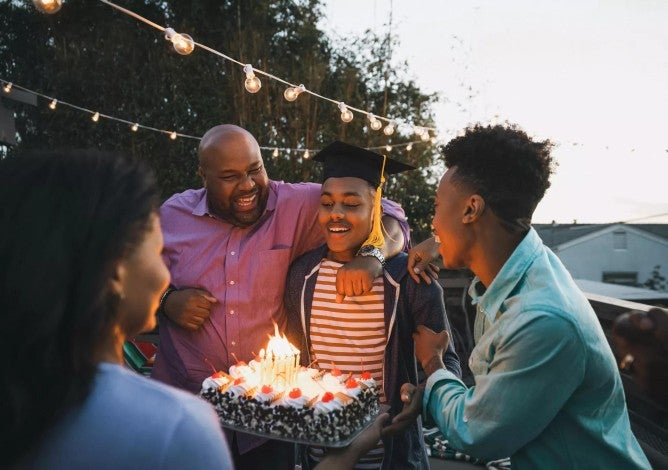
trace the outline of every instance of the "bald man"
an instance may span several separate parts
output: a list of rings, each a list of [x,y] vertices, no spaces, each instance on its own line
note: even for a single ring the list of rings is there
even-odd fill
[[[320,199],[320,185],[311,183],[291,184],[270,180],[266,172],[258,143],[248,131],[233,125],[220,125],[209,130],[202,139],[198,150],[200,175],[204,187],[174,195],[163,204],[160,215],[164,239],[163,257],[171,273],[172,284],[162,297],[159,312],[160,342],[152,377],[195,393],[200,391],[202,381],[215,370],[226,370],[239,359],[247,360],[264,347],[276,321],[282,331],[287,321],[281,307],[287,272],[292,261],[302,254],[324,243],[323,235],[316,222]],[[359,295],[369,289],[374,279],[382,273],[381,261],[373,256],[359,256],[339,270],[337,277],[337,296]],[[232,436],[231,447],[237,468],[258,468],[265,463],[276,469],[276,449],[249,451],[264,442],[246,435]],[[383,221],[388,232],[386,245],[381,249],[382,255],[389,258],[401,251],[409,234],[403,211],[398,205],[385,200]]]

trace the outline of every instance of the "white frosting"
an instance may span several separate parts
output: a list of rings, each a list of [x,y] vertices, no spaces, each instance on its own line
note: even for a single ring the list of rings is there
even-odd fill
[[[362,391],[361,387],[358,386],[354,388],[347,388],[342,392],[345,394],[351,397],[352,397],[356,398]]]
[[[376,386],[376,381],[375,381],[372,376],[371,378],[364,380],[366,379],[358,379],[358,382],[363,384],[369,388]]]
[[[260,387],[256,393],[255,392],[254,398],[259,401],[264,402],[270,402],[274,400],[276,396],[280,393],[275,390],[270,391],[272,392],[267,393],[263,393]]]
[[[319,401],[315,403],[313,407],[316,412],[325,414],[330,413],[338,409],[342,409],[343,405],[337,398],[335,398],[327,402],[323,402],[320,396]]]
[[[202,388],[206,390],[211,388],[216,389],[221,386],[227,384],[229,381],[229,379],[223,376],[217,378],[209,377],[207,378],[203,381]]]
[[[233,384],[228,387],[226,391],[228,393],[238,396],[242,395],[246,393],[254,387],[247,381],[243,381],[238,384]]]
[[[303,408],[311,399],[303,394],[296,398],[291,398],[287,392],[281,399],[276,402],[276,405],[282,405],[288,407]]]
[[[242,377],[247,377],[253,374],[254,370],[247,365],[242,365],[238,366],[234,365],[229,368],[229,375],[235,378]]]

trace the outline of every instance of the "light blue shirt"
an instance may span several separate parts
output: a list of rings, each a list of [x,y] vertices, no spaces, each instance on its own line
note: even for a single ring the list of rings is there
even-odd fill
[[[118,365],[103,363],[98,366],[98,371],[90,394],[81,406],[74,408],[53,428],[49,430],[41,444],[31,455],[21,468],[40,469],[179,469],[232,469],[232,464],[227,445],[215,412],[204,400],[185,392],[143,377]],[[48,383],[44,391],[48,394]]]
[[[436,371],[427,381],[423,403],[425,410],[454,447],[481,459],[496,459],[510,456],[513,469],[534,468],[599,468],[612,469],[651,468],[631,430],[621,381],[615,360],[595,313],[558,258],[544,245],[535,231],[531,229],[485,292],[478,278],[474,279],[470,292],[478,313],[475,326],[476,344],[468,362],[475,377],[475,386],[468,388],[453,374],[445,370]]]

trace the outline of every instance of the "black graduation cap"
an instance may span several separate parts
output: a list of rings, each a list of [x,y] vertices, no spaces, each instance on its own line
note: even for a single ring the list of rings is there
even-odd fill
[[[379,186],[381,182],[381,171],[385,159],[384,174],[395,174],[416,168],[368,150],[339,141],[335,141],[323,149],[314,156],[313,160],[323,163],[323,181],[331,177],[356,177],[366,180],[375,187]]]

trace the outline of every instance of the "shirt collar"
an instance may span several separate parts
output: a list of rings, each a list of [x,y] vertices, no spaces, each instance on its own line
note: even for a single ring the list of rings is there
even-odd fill
[[[503,266],[488,288],[484,288],[479,278],[475,277],[469,289],[473,304],[479,304],[478,308],[482,311],[490,322],[494,321],[503,303],[510,295],[540,252],[543,246],[542,241],[535,230],[531,228]]]
[[[201,197],[191,213],[196,216],[209,216],[215,218],[219,218],[210,211],[208,203],[207,192],[204,188],[201,193]],[[265,213],[274,211],[276,206],[277,196],[277,183],[271,180],[268,182],[268,198]]]

